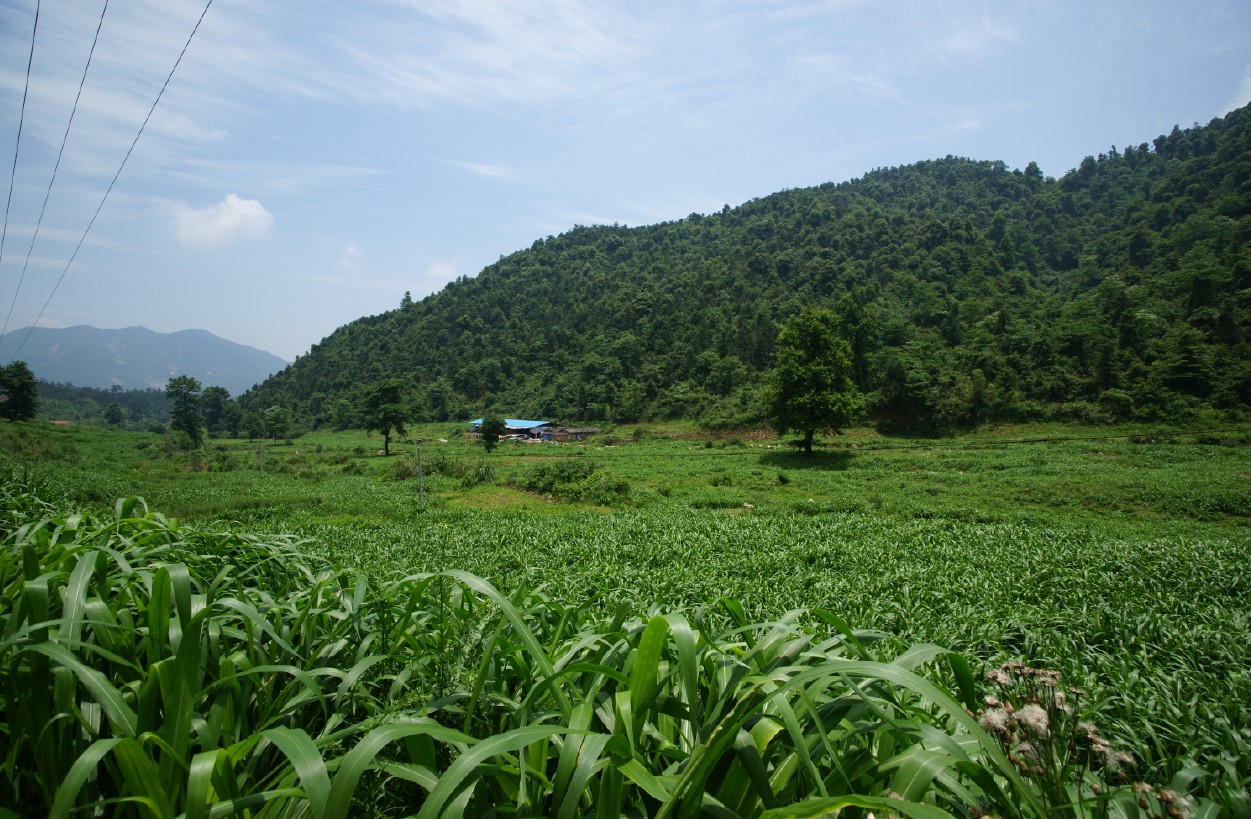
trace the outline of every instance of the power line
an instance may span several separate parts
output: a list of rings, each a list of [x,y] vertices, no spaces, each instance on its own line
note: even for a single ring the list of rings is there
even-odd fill
[[[10,185],[6,205],[3,228],[0,232],[0,262],[2,262],[4,244],[7,237],[7,229],[13,192],[15,185],[16,169],[20,152],[21,137],[24,125],[24,117],[32,70],[35,47],[41,4],[41,0],[37,0],[28,61],[25,84],[20,113],[13,161],[11,170]],[[7,319],[4,327],[7,331]]]
[[[10,359],[14,359],[24,345],[34,328],[42,318],[64,279],[101,211],[168,86],[212,4],[213,0],[207,0],[205,7],[163,84],[138,131],[87,226],[79,240],[70,258],[35,320],[28,329]]]
[[[16,290],[3,326],[0,330],[0,338],[4,335],[15,307],[42,223],[50,196],[63,155],[85,82],[99,38],[109,0],[105,0],[95,34],[80,81],[77,94],[67,124],[41,209],[22,269]]]

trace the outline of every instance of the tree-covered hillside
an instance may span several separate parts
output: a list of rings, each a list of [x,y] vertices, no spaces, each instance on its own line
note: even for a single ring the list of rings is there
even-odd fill
[[[647,227],[582,227],[542,240],[419,302],[344,326],[241,399],[251,409],[283,405],[316,426],[342,415],[366,382],[399,377],[411,387],[417,418],[462,419],[490,410],[511,416],[627,422],[654,417],[693,417],[716,423],[751,422],[761,418],[761,389],[781,323],[807,305],[832,307],[852,348],[854,375],[876,422],[897,429],[950,426],[984,420],[1056,416],[1154,419],[1203,412],[1244,413],[1251,401],[1251,107],[1210,123],[1093,156],[1059,180],[1044,177],[1033,162],[1024,170],[956,157],[873,171],[854,181],[788,190],[715,213]]]

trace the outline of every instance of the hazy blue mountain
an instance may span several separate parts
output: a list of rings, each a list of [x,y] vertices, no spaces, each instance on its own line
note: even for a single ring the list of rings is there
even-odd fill
[[[163,388],[171,376],[190,375],[206,386],[223,386],[233,394],[239,394],[285,367],[288,362],[270,353],[223,339],[203,330],[187,330],[171,333],[160,333],[141,326],[118,329],[101,329],[86,325],[65,328],[23,328],[0,337],[0,361],[8,361],[21,343],[17,358],[26,361],[39,380],[85,387],[108,388],[117,385],[127,389]]]

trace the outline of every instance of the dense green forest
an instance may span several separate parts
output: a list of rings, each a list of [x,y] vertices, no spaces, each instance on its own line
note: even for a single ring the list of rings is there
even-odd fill
[[[147,389],[124,389],[120,386],[107,389],[76,386],[69,384],[38,381],[39,413],[49,420],[60,420],[138,430],[161,426],[170,420],[169,402],[163,390]]]
[[[656,418],[698,418],[713,426],[755,423],[763,418],[761,390],[781,324],[807,304],[833,308],[852,350],[855,383],[866,395],[870,419],[887,430],[931,430],[995,420],[1048,418],[1157,420],[1246,414],[1251,405],[1251,107],[1208,123],[1093,156],[1059,179],[1044,177],[1035,163],[1020,171],[996,162],[953,157],[868,172],[861,179],[781,192],[718,212],[645,227],[587,226],[541,240],[419,302],[405,296],[398,309],[341,327],[286,369],[240,397],[246,409],[284,406],[314,428],[348,416],[363,384],[398,377],[409,386],[418,419],[459,420],[488,410],[513,416],[626,422]]]

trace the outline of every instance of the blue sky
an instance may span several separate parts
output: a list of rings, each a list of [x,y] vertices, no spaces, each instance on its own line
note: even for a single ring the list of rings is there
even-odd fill
[[[851,179],[874,169],[954,154],[1022,167],[1035,160],[1047,175],[1060,176],[1088,156],[1208,120],[1251,101],[1251,2],[1063,0],[980,2],[697,0],[385,0],[215,0],[74,262],[65,266],[199,16],[205,0],[111,0],[50,196],[49,181],[103,5],[95,0],[43,0],[0,269],[0,307],[10,331],[31,325],[111,327],[141,324],[162,332],[197,328],[292,359],[345,323],[397,307],[405,290],[420,300],[453,279],[577,224],[649,224],[736,205],[781,189]],[[0,168],[13,165],[36,0],[0,0]],[[44,196],[49,202],[32,246]]]

